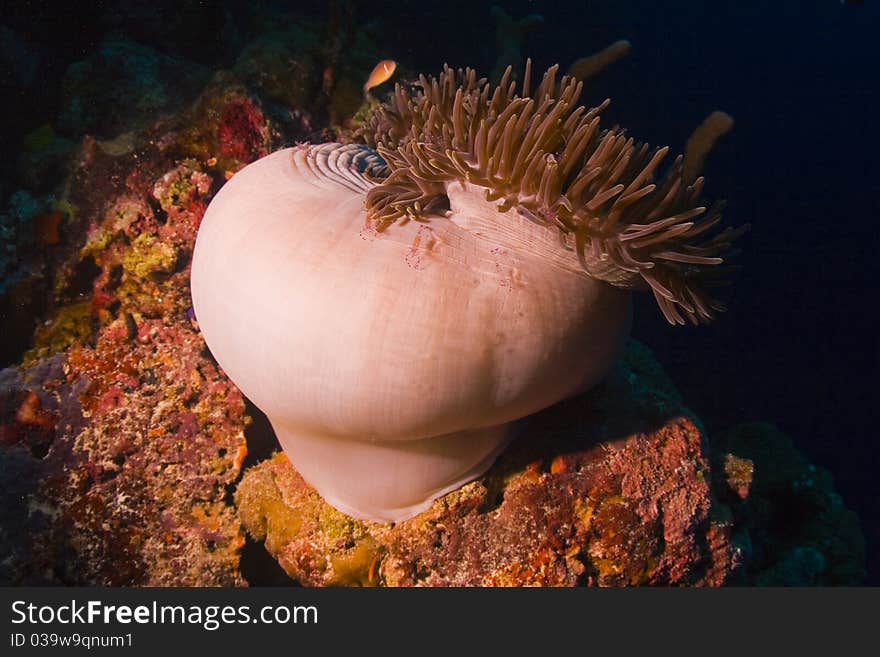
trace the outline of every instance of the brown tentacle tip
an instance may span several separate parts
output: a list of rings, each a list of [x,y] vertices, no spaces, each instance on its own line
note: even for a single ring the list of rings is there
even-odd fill
[[[509,67],[497,85],[490,85],[473,70],[445,67],[439,77],[422,77],[412,86],[397,85],[390,101],[377,109],[365,122],[356,137],[379,152],[387,163],[388,176],[367,194],[368,215],[379,230],[411,218],[426,218],[449,209],[444,190],[450,181],[463,180],[487,188],[487,199],[498,201],[500,214],[514,208],[524,217],[560,232],[560,248],[570,249],[590,275],[618,287],[651,289],[665,318],[673,324],[709,322],[724,307],[704,290],[731,268],[723,266],[732,253],[732,244],[747,227],[719,229],[722,204],[708,208],[700,202],[704,179],[687,180],[681,155],[660,171],[669,150],[637,143],[617,126],[603,130],[598,117],[609,101],[590,109],[577,103],[583,84],[571,75],[557,80],[558,66],[550,66],[535,89],[530,90],[529,60],[520,95]]]

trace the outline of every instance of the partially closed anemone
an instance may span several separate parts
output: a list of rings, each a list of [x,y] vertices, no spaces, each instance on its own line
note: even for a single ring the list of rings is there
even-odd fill
[[[686,185],[680,158],[660,172],[668,150],[639,145],[618,129],[600,130],[600,106],[589,110],[576,103],[582,84],[566,76],[557,83],[555,66],[530,90],[528,67],[520,93],[508,74],[494,87],[470,70],[452,71],[397,88],[390,103],[376,111],[359,133],[364,144],[302,145],[275,153],[239,171],[216,195],[204,217],[193,257],[192,292],[196,315],[208,345],[227,374],[269,418],[290,461],[330,504],[354,516],[375,521],[400,521],[428,507],[435,498],[482,474],[509,440],[511,423],[600,382],[614,361],[629,329],[631,288],[650,287],[669,322],[706,321],[721,307],[703,291],[736,232],[717,229],[720,208],[706,209],[699,201],[702,179]]]

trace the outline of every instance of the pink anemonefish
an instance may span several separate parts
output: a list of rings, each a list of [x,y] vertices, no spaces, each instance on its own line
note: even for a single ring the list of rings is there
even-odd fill
[[[363,88],[365,94],[371,89],[387,81],[394,73],[397,67],[397,63],[393,60],[381,60],[374,68],[368,77]]]

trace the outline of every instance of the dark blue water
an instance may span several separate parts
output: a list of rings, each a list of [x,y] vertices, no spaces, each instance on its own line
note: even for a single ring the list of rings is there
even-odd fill
[[[603,78],[614,101],[610,114],[648,141],[680,144],[703,115],[718,107],[734,115],[737,125],[712,154],[706,168],[709,195],[727,198],[729,221],[751,223],[740,260],[743,268],[729,294],[730,312],[710,328],[669,329],[643,298],[634,333],[653,346],[688,400],[712,429],[742,420],[761,419],[777,423],[813,461],[831,469],[846,503],[859,513],[868,542],[870,582],[880,583],[880,496],[877,488],[880,352],[877,315],[880,200],[880,146],[878,66],[880,62],[880,7],[877,2],[854,6],[828,2],[615,2],[603,19],[605,42],[623,36],[635,44],[630,59]],[[578,8],[547,12],[548,27],[558,25],[559,44],[568,44],[560,58],[577,55]],[[541,50],[553,48],[543,33]]]
[[[736,125],[711,154],[706,167],[708,196],[728,199],[727,220],[753,226],[742,242],[741,269],[727,295],[730,311],[710,327],[668,327],[649,297],[638,300],[634,334],[650,345],[711,431],[745,420],[765,420],[779,425],[814,462],[831,470],[847,505],[860,515],[868,542],[870,583],[880,584],[880,497],[877,493],[880,348],[876,310],[880,208],[880,148],[878,66],[880,59],[880,3],[868,0],[862,5],[841,4],[838,0],[747,2],[726,0],[692,1],[581,0],[574,2],[501,2],[513,17],[540,12],[545,24],[527,37],[525,52],[541,67],[556,62],[566,65],[623,37],[633,42],[632,54],[596,79],[586,92],[585,101],[614,100],[605,118],[627,127],[635,138],[681,150],[690,131],[712,110],[723,109],[734,116]],[[0,3],[0,21],[31,40],[40,55],[37,71],[44,82],[5,100],[2,146],[9,153],[23,134],[57,111],[59,78],[67,66],[92,50],[111,25],[140,29],[139,40],[150,42],[150,21],[107,19],[108,13],[169,11],[177,7],[206,10],[223,4],[232,18],[248,13],[249,3],[82,3],[65,11],[55,3]],[[413,69],[434,72],[443,62],[490,71],[496,54],[490,2],[351,2],[357,19],[384,34],[386,54]],[[235,43],[218,19],[216,29],[162,38],[161,48],[217,68],[235,59]],[[325,15],[327,2],[299,2],[294,5],[318,18]],[[4,79],[23,73],[4,71]]]
[[[528,38],[529,51],[540,64],[568,63],[624,37],[634,44],[630,55],[596,79],[585,100],[613,99],[606,117],[627,127],[636,138],[681,149],[691,130],[711,111],[722,108],[737,120],[733,131],[720,141],[707,162],[707,195],[728,200],[726,216],[730,222],[752,224],[738,261],[742,267],[726,297],[730,311],[710,327],[669,327],[647,296],[638,300],[634,334],[652,347],[697,413],[715,430],[746,420],[764,420],[778,424],[813,461],[831,470],[845,502],[860,515],[868,544],[870,583],[880,584],[880,497],[875,477],[880,463],[877,430],[880,419],[880,325],[877,320],[880,201],[880,76],[880,2],[854,6],[834,0],[760,3],[723,0],[709,2],[617,0],[613,2],[506,2],[502,5],[515,17],[539,11],[546,23]],[[428,52],[421,44],[426,35],[409,34],[402,55],[432,70],[441,62],[491,66],[493,40],[489,7],[449,9],[461,3],[440,3],[423,18],[411,3],[399,3],[414,25],[442,24],[446,30],[427,30],[443,46]]]

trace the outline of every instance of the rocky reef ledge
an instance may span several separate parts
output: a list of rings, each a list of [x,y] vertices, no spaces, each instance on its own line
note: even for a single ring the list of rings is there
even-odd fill
[[[280,453],[246,471],[235,496],[242,522],[294,580],[305,585],[465,586],[690,585],[760,584],[777,585],[857,583],[862,575],[864,550],[856,516],[845,509],[831,488],[829,475],[806,462],[787,438],[767,424],[742,425],[709,442],[697,418],[684,407],[677,391],[646,348],[631,340],[624,357],[606,383],[597,390],[544,411],[521,424],[519,437],[485,476],[436,501],[428,511],[395,526],[356,521],[329,507]]]

